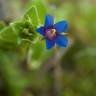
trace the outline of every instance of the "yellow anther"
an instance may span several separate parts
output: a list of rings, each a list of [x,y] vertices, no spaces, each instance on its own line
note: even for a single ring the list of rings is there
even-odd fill
[[[56,34],[56,30],[54,29],[52,29],[52,33],[53,35]]]

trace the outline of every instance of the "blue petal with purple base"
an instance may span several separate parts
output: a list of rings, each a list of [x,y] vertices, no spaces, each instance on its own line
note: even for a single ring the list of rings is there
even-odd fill
[[[43,35],[46,40],[46,48],[48,49],[52,48],[55,44],[60,47],[67,47],[68,43],[68,39],[67,36],[61,34],[62,32],[66,32],[68,28],[68,24],[67,21],[62,20],[64,21],[60,21],[55,24],[54,23],[53,17],[49,15],[47,15],[45,19],[45,23],[44,26],[43,26],[39,28],[38,27],[36,31],[42,35]]]
[[[55,24],[54,25],[55,30],[56,29],[58,33],[65,32],[67,31],[68,27],[68,23],[65,21],[61,21]]]
[[[40,27],[35,30],[42,35],[44,35],[44,27]]]
[[[55,43],[56,42],[46,39],[46,48],[49,49],[53,47]]]
[[[54,22],[53,17],[49,15],[46,15],[44,27],[47,28],[51,26],[53,26]]]
[[[62,35],[58,35],[56,39],[56,44],[60,47],[66,47],[68,43],[68,38],[67,37]]]

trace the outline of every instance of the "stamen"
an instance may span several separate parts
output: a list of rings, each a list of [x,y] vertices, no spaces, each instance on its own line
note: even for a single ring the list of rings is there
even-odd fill
[[[55,35],[56,34],[56,30],[54,29],[52,29],[52,34]]]
[[[69,35],[69,33],[62,33],[62,35]]]
[[[54,29],[50,29],[46,30],[46,37],[50,39],[53,39],[56,35],[56,30]]]

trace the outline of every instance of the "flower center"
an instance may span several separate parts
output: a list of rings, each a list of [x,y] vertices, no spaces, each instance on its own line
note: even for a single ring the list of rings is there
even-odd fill
[[[56,30],[54,29],[48,29],[45,31],[45,35],[48,39],[52,40],[56,35]]]

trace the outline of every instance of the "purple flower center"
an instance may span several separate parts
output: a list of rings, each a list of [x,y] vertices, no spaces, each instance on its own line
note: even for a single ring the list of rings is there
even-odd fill
[[[51,40],[55,37],[56,37],[56,30],[52,28],[48,29],[46,29],[45,32],[46,39],[47,38]]]

